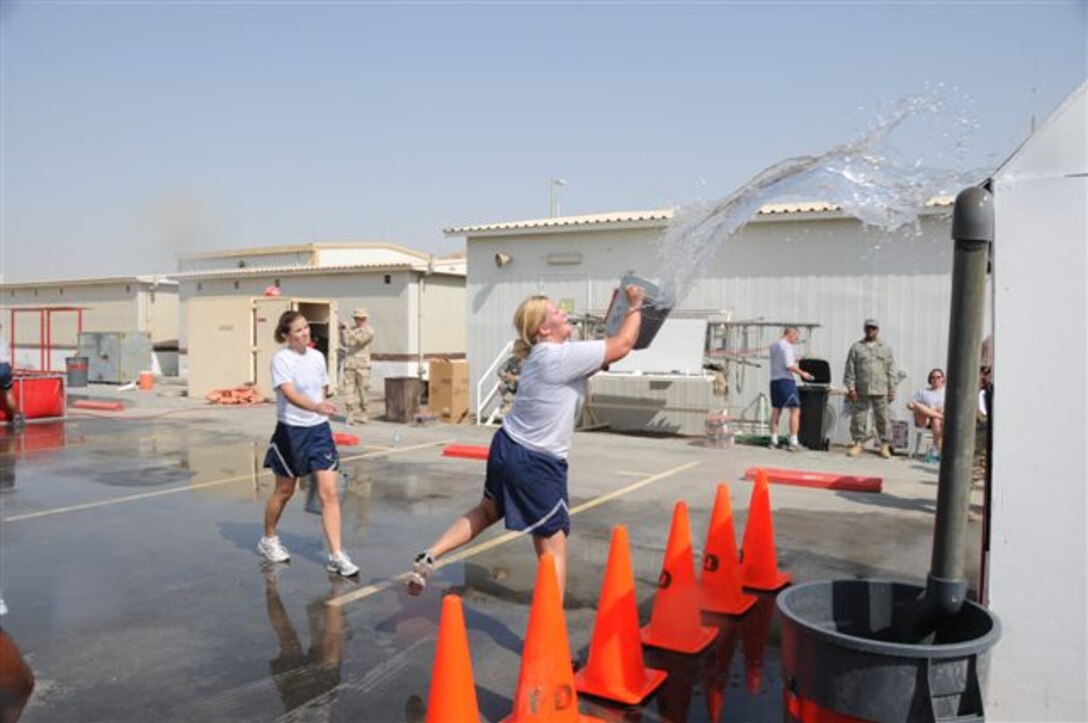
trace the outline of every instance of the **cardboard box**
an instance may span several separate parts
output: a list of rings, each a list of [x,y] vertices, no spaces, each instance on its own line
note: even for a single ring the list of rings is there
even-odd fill
[[[469,407],[469,377],[467,360],[431,360],[429,367],[429,408],[440,420],[457,423],[467,415]]]

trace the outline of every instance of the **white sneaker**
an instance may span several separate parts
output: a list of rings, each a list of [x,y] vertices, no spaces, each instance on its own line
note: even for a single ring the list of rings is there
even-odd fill
[[[277,536],[275,537],[262,537],[259,542],[257,548],[258,552],[270,561],[276,563],[287,562],[290,558],[290,554],[282,544]]]
[[[358,574],[361,569],[353,563],[347,554],[342,551],[334,556],[330,554],[326,566],[326,570],[332,573],[336,573],[344,577],[352,577]]]
[[[435,561],[429,552],[425,551],[417,555],[412,564],[412,570],[406,574],[406,580],[408,591],[411,595],[418,595],[422,593],[426,586],[427,577],[435,570]]]

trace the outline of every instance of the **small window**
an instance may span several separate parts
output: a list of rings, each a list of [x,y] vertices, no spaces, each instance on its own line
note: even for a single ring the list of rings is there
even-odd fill
[[[385,274],[384,277],[384,283],[387,285],[391,284],[391,275],[389,274]]]
[[[236,291],[237,290],[240,288],[240,284],[239,281],[235,280],[233,283],[233,287]]]
[[[64,294],[64,290],[61,286],[61,288],[59,288],[59,295],[63,296]]]
[[[37,297],[38,295],[38,289],[35,289],[34,292],[34,296]]]
[[[197,291],[201,291],[203,287],[202,286],[202,282],[197,282],[196,286],[197,290]]]
[[[275,278],[277,279],[274,279],[274,286],[278,288],[281,286],[281,281],[279,278]]]
[[[126,294],[129,293],[131,293],[131,286],[126,284],[125,289]]]

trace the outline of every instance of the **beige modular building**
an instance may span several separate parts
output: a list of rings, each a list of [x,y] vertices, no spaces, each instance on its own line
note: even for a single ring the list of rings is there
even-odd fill
[[[298,300],[313,309],[315,304],[331,303],[330,315],[349,322],[353,308],[366,307],[376,334],[373,353],[372,391],[380,395],[385,377],[425,376],[429,358],[465,358],[465,261],[464,257],[440,258],[389,243],[315,243],[303,245],[242,249],[179,257],[179,272],[172,276],[178,281],[181,306],[181,374],[186,376],[195,368],[199,377],[190,392],[195,395],[206,394],[208,361],[193,359],[189,341],[194,322],[203,328],[221,325],[216,309],[238,318],[228,323],[242,341],[242,350],[229,362],[239,379],[233,382],[216,377],[214,387],[258,381],[256,366],[264,362],[248,355],[243,347],[264,347],[256,324],[241,321],[247,312],[239,312],[272,291],[282,299]],[[244,369],[253,369],[252,375],[243,374]],[[196,319],[189,317],[198,308]]]
[[[65,370],[65,358],[76,354],[79,346],[78,332],[128,333],[137,332],[149,334],[153,351],[151,372],[164,375],[177,375],[179,303],[178,283],[168,276],[142,275],[127,277],[68,279],[0,284],[0,319],[4,326],[3,334],[13,343],[13,354],[17,368]]]

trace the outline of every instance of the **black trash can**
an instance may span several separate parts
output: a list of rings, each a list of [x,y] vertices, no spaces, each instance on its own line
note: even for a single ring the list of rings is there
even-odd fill
[[[813,376],[812,382],[803,382],[798,388],[800,404],[800,426],[798,436],[800,443],[809,449],[826,451],[829,447],[829,439],[825,433],[825,411],[827,407],[830,385],[830,368],[826,359],[806,358],[799,361],[799,368]]]

